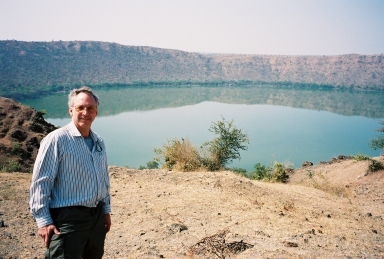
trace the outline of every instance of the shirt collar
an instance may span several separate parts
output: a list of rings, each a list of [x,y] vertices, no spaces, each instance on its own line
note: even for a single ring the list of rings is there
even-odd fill
[[[78,137],[82,137],[81,133],[80,132],[72,120],[70,124],[69,122],[69,129],[68,127],[69,133],[73,136]],[[90,135],[94,141],[96,141],[95,136],[95,135],[91,129],[90,130]]]

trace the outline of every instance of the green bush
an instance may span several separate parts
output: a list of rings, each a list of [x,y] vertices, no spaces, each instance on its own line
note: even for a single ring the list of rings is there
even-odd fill
[[[254,165],[255,170],[251,174],[251,179],[260,180],[268,182],[276,182],[285,183],[289,180],[289,176],[285,171],[286,168],[283,163],[275,162],[273,166],[274,167],[266,167],[258,163]]]
[[[222,120],[216,122],[212,124],[209,130],[219,136],[206,144],[210,157],[206,162],[209,168],[213,170],[218,170],[225,167],[225,165],[231,162],[236,159],[241,159],[240,150],[247,150],[248,148],[246,144],[249,144],[249,139],[247,134],[242,133],[241,129],[237,129],[233,124],[233,120],[231,121],[226,121],[223,117]]]
[[[270,180],[272,168],[271,167],[267,167],[267,168],[263,165],[259,164],[261,163],[257,163],[254,165],[255,171],[253,171],[251,175],[251,179],[260,180],[265,180],[269,181]]]
[[[352,156],[353,159],[357,161],[370,160],[372,159],[368,156],[358,153],[356,156]]]
[[[22,154],[22,149],[20,144],[16,142],[13,142],[12,151],[11,149],[11,154],[19,156]]]
[[[274,168],[274,169],[271,176],[271,182],[276,182],[285,183],[288,181],[289,177],[289,176],[285,171],[285,167],[283,164],[276,162],[275,161]]]
[[[383,170],[384,169],[384,165],[379,161],[371,159],[373,160],[369,161],[371,162],[369,166],[368,165],[368,170],[371,172],[376,172],[380,170]]]
[[[159,165],[160,164],[156,161],[152,160],[152,161],[147,162],[147,168],[150,169],[157,169]]]
[[[10,159],[11,160],[3,161],[0,164],[0,172],[16,172],[21,171],[21,166],[17,161]]]

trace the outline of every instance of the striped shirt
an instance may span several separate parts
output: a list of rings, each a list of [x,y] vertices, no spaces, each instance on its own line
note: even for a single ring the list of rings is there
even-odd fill
[[[49,134],[41,141],[39,151],[35,162],[30,190],[30,210],[39,228],[53,223],[49,210],[51,208],[56,208],[72,206],[77,206],[96,207],[100,201],[103,205],[103,214],[111,213],[110,198],[110,185],[105,147],[103,139],[91,130],[90,134],[94,144],[91,152],[73,121],[65,126],[54,131]]]

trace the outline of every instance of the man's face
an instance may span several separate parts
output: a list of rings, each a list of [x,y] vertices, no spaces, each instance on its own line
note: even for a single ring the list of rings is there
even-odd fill
[[[69,112],[72,118],[72,120],[83,136],[88,136],[92,123],[97,115],[97,104],[92,96],[82,92],[76,95],[74,99],[74,106],[69,108]]]

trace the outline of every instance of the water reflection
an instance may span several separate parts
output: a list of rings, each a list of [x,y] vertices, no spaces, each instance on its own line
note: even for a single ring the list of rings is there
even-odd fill
[[[325,111],[348,116],[362,116],[370,118],[384,118],[384,92],[340,90],[332,90],[284,89],[273,87],[196,87],[168,88],[151,88],[149,87],[97,89],[94,91],[100,96],[101,102],[101,107],[99,115],[104,116],[113,115],[129,111],[145,111],[163,108],[178,107],[196,104],[207,101],[211,101],[230,104],[266,104]],[[34,100],[23,101],[23,103],[34,107],[38,110],[46,110],[48,113],[46,117],[53,118],[64,118],[68,117],[66,98],[67,93],[61,93]]]

